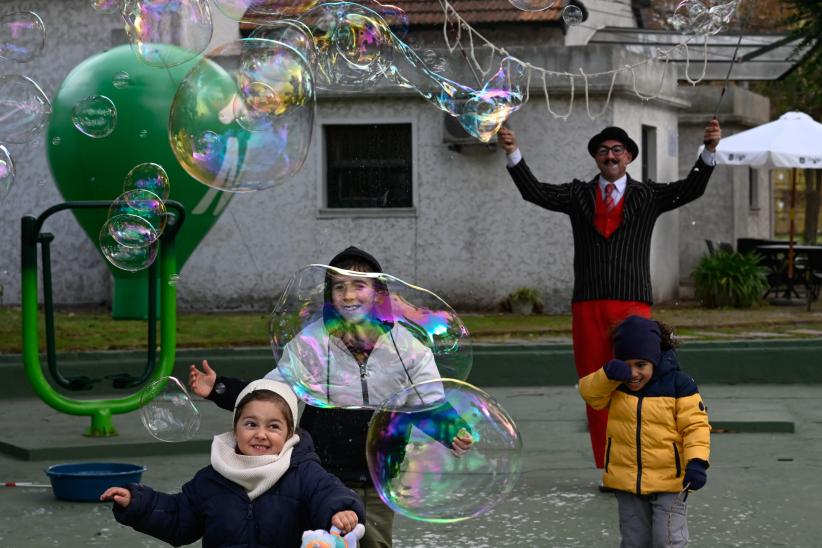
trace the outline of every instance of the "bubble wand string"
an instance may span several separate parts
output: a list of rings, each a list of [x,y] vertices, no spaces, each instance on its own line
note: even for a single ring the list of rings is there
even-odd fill
[[[737,61],[737,57],[738,53],[744,33],[745,21],[740,19],[740,26],[739,35],[728,69],[720,94],[717,100],[712,118],[713,120],[717,119],[718,111],[727,88],[733,68]],[[711,144],[712,140],[704,140],[704,146]]]

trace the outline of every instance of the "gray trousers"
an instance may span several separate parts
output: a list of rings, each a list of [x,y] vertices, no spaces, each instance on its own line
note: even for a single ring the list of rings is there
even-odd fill
[[[680,495],[675,493],[662,493],[642,496],[620,491],[615,492],[618,503],[621,540],[620,548],[677,548],[684,547],[688,544],[687,506]]]

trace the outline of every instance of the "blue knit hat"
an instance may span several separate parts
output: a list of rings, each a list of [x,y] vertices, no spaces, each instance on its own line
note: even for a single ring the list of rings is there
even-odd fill
[[[662,354],[661,345],[662,340],[659,325],[654,321],[638,316],[630,316],[617,326],[613,336],[614,342],[614,357],[621,360],[638,359],[646,360],[656,365],[660,362]]]

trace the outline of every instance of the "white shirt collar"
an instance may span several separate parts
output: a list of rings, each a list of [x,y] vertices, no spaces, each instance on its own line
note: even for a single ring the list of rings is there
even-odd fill
[[[628,176],[627,174],[613,182],[616,188],[613,194],[614,203],[617,203],[621,198],[624,193],[627,183]],[[605,187],[609,182],[600,175],[598,179],[598,185],[602,196],[604,200],[605,197]]]

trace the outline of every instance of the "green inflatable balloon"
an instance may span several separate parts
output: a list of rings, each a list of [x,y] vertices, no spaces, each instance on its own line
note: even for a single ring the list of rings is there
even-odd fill
[[[230,201],[232,195],[208,187],[195,180],[182,169],[171,150],[168,135],[169,111],[179,84],[197,60],[171,68],[156,68],[141,63],[127,44],[90,57],[73,69],[63,81],[53,101],[53,111],[46,134],[47,155],[53,177],[64,200],[111,200],[122,194],[125,176],[137,165],[150,162],[161,165],[167,172],[170,184],[169,199],[181,202],[186,207],[186,219],[177,238],[177,263],[180,269]],[[130,273],[109,265],[114,278],[113,313],[114,318],[145,318],[147,314],[147,271]],[[104,109],[97,115],[75,117],[83,131],[76,127],[73,118],[75,107],[94,95],[109,98],[116,108],[116,124]],[[73,211],[82,228],[99,249],[99,231],[107,217],[107,210]]]

